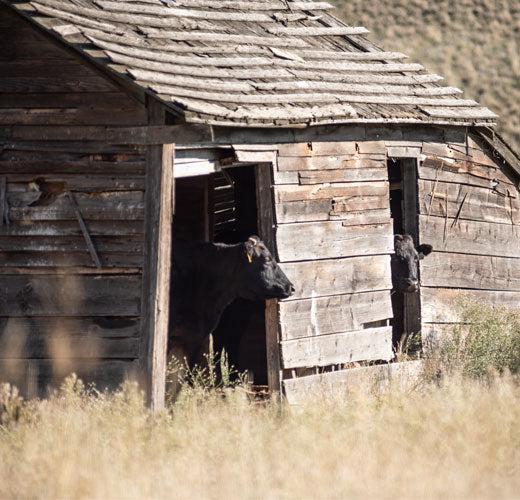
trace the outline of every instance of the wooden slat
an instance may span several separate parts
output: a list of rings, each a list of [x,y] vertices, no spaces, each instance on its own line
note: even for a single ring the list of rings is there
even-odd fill
[[[84,194],[75,192],[75,197],[81,209],[82,214],[85,219],[105,220],[118,219],[122,220],[135,219],[143,219],[144,212],[143,193],[141,191],[109,192]],[[44,206],[26,206],[32,202],[39,199],[40,192],[10,192],[7,197],[11,206],[10,214],[11,220],[66,220],[75,219],[76,215],[65,195],[59,195],[55,200]]]
[[[184,19],[180,20],[170,17],[166,19],[164,15],[158,17],[153,15],[140,15],[137,13],[127,13],[123,11],[115,12],[104,10],[81,7],[75,4],[53,0],[38,0],[30,3],[39,12],[59,19],[63,19],[75,24],[90,26],[95,27],[89,20],[95,19],[106,21],[106,30],[113,22],[115,27],[120,32],[129,32],[136,24],[147,26],[170,28],[175,27],[179,28],[194,29],[218,30],[219,26],[206,21],[210,17],[202,15],[197,16],[197,11],[188,11]],[[180,16],[183,9],[178,9],[176,18]],[[185,18],[195,18],[195,21]],[[219,13],[212,13],[218,17]],[[176,11],[176,9],[168,9],[172,11]],[[188,13],[193,12],[193,16]]]
[[[389,290],[384,291],[350,294],[300,300],[294,300],[280,303],[281,340],[288,340],[307,337],[312,337],[347,331],[362,330],[365,324],[392,318],[393,316]],[[385,286],[382,282],[379,286]]]
[[[460,308],[460,304],[465,301],[471,300],[481,304],[493,304],[508,307],[517,310],[520,303],[520,293],[516,291],[498,291],[480,290],[437,288],[421,287],[422,323],[455,323],[461,321]]]
[[[486,290],[520,291],[520,258],[497,257],[465,254],[445,253],[435,252],[421,263],[421,278],[424,286],[437,287],[481,289]]]
[[[382,161],[382,168],[353,168],[337,170],[319,170],[299,172],[298,175],[300,185],[328,183],[338,183],[360,181],[385,181],[388,179],[388,175],[386,167]]]
[[[508,257],[520,257],[520,219],[517,215],[516,225],[491,223],[489,222],[460,220],[454,225],[454,217],[446,218],[421,215],[419,219],[419,229],[422,242],[431,244],[435,251]]]
[[[280,27],[269,27],[265,30],[272,34],[284,36],[345,36],[365,34],[370,33],[365,27],[293,27]]]
[[[105,276],[101,277],[68,275],[63,276],[21,275],[0,278],[0,309],[4,315],[17,316],[138,316],[140,309],[140,293],[141,279],[137,276]]]
[[[258,213],[257,218],[259,226],[259,235],[266,244],[272,255],[276,256],[276,245],[274,231],[274,220],[272,196],[272,165],[259,165],[255,167],[256,201],[257,209]],[[269,389],[274,395],[281,391],[281,378],[280,374],[281,368],[279,338],[279,308],[277,299],[271,299],[266,301],[265,312],[265,323],[267,374]]]
[[[183,41],[187,42],[191,41],[214,42],[237,44],[254,44],[263,46],[284,47],[308,47],[308,45],[304,40],[297,38],[283,38],[272,36],[255,36],[249,35],[227,34],[204,32],[188,32],[168,30],[159,30],[143,26],[139,28],[150,38],[160,38]]]
[[[443,107],[423,106],[420,108],[430,116],[440,118],[458,118],[481,119],[487,119],[496,120],[499,116],[487,108],[482,107],[474,108],[461,108],[447,109]]]
[[[392,288],[390,268],[390,257],[386,255],[379,255],[375,256],[366,256],[315,261],[287,263],[282,264],[283,269],[296,288],[290,300],[297,299],[373,291],[378,290],[388,290]]]
[[[275,202],[280,203],[304,200],[310,200],[340,198],[346,198],[347,200],[354,197],[388,197],[388,184],[386,181],[368,182],[348,182],[318,185],[319,186],[309,185],[299,185],[301,186],[285,185],[275,186]]]
[[[377,83],[384,84],[415,85],[442,81],[443,77],[433,74],[419,75],[393,75],[362,73],[358,73],[346,74],[342,72],[331,72],[307,70],[291,69],[291,73],[299,80],[318,80],[331,82],[360,83],[376,84]]]
[[[81,236],[81,230],[75,219],[71,216],[68,220],[33,221],[24,219],[12,221],[8,228],[0,226],[0,234],[2,238],[1,248],[8,248],[9,242],[8,236],[12,238],[22,237],[29,236],[34,241],[25,243],[31,248],[35,248],[38,244],[39,238],[54,238],[58,238],[58,246],[61,237],[77,236]],[[140,241],[144,230],[144,224],[143,220],[128,220],[124,222],[116,220],[93,220],[88,222],[90,234],[95,238],[98,236],[128,236],[128,239],[117,240],[129,245],[130,250],[135,249],[138,244],[136,240],[132,236],[137,234]],[[106,242],[102,239],[96,241],[100,248],[105,248],[106,245],[114,250],[118,247],[119,243]]]
[[[381,157],[377,157],[377,159],[373,159],[368,155],[356,155],[349,153],[347,148],[343,154],[324,156],[294,157],[279,157],[278,162],[278,171],[285,171],[329,170],[348,169],[382,168],[385,164],[385,159]],[[351,145],[355,148],[355,142]]]
[[[427,159],[422,164],[419,170],[419,178],[434,181],[438,179],[440,181],[471,185],[492,189],[500,183],[511,184],[511,182],[500,169],[481,165],[472,162],[458,161],[451,163],[441,159]]]
[[[0,358],[4,359],[15,358],[73,358],[77,359],[92,358],[124,358],[135,359],[138,354],[138,319],[113,317],[105,318],[40,318],[36,317],[28,318],[0,318]]]
[[[115,144],[162,144],[175,138],[179,144],[198,142],[209,142],[211,138],[209,127],[201,125],[185,124],[181,125],[173,125],[129,127],[85,126],[69,127],[71,126],[35,127],[28,126],[22,127],[13,127],[12,134],[12,139],[23,139],[27,140],[36,139],[42,141],[64,140],[75,141],[106,141]]]
[[[345,401],[351,393],[359,393],[360,389],[365,389],[371,393],[375,390],[380,393],[390,388],[412,389],[418,383],[422,368],[422,361],[408,361],[399,363],[394,363],[349,369],[284,380],[283,385],[286,398],[290,405],[303,405],[316,400],[334,400]]]
[[[323,221],[330,220],[341,220],[344,225],[368,225],[388,222],[390,218],[388,193],[381,196],[362,196],[341,197],[329,199],[308,200],[287,202],[276,204],[277,220],[279,224],[285,223]]]
[[[390,253],[393,248],[393,232],[390,224],[385,224],[370,226],[343,226],[340,221],[329,221],[327,222],[317,222],[282,225],[277,230],[278,251],[281,262],[295,261],[353,256],[369,255]]]
[[[82,252],[66,252],[62,251],[54,252],[40,252],[26,251],[10,252],[0,252],[0,257],[5,270],[10,270],[14,275],[18,268],[30,268],[36,271],[39,269],[61,267],[68,269],[79,267],[89,267],[93,270],[95,269],[93,261],[86,249]],[[121,252],[119,253],[104,253],[99,256],[100,262],[103,268],[131,268],[135,269],[142,265],[142,258],[141,254]]]
[[[393,358],[392,345],[392,327],[381,327],[379,328],[371,328],[353,332],[340,333],[308,338],[283,341],[281,347],[283,368],[288,369],[302,367],[322,366],[359,361],[384,360],[388,361]]]
[[[477,187],[444,182],[438,182],[436,186],[434,181],[419,180],[420,202],[420,213],[446,217],[446,196],[448,201],[448,217],[454,217],[459,214],[459,219],[493,222],[505,224],[511,224],[515,215],[520,210],[520,206],[517,191],[512,189],[508,192],[516,198],[511,198],[499,192],[493,190]],[[436,194],[432,204],[430,200],[433,194]],[[464,204],[459,212],[463,200]]]
[[[249,2],[229,0],[176,0],[175,5],[186,7],[201,8],[209,8],[219,10],[227,9],[234,10],[269,11],[284,11],[288,9],[288,4],[282,1],[272,2],[263,2],[253,1]],[[302,10],[311,11],[328,10],[333,8],[332,4],[325,2],[308,2],[290,1],[290,10]]]
[[[160,16],[162,18],[174,17],[202,19],[207,20],[233,21],[256,22],[274,22],[274,19],[268,15],[251,12],[227,12],[195,10],[171,7],[163,7],[134,4],[125,2],[117,2],[101,0],[95,0],[95,3],[100,6],[105,10],[119,12]],[[140,22],[139,17],[135,21]]]

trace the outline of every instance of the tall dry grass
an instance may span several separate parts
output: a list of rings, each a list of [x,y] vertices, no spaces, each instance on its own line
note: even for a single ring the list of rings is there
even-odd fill
[[[172,411],[153,417],[144,408],[140,394],[130,385],[113,395],[91,395],[75,379],[69,379],[64,389],[49,400],[24,405],[4,387],[0,439],[0,498],[298,498],[514,498],[520,490],[520,386],[508,375],[484,383],[455,377],[410,393],[394,389],[382,396],[364,393],[351,394],[346,400],[327,402],[315,400],[296,410],[269,404],[253,404],[240,388],[228,392],[226,398],[214,392],[191,390],[184,393]]]

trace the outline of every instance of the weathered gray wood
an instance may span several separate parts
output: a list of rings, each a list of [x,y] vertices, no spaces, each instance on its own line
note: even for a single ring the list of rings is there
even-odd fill
[[[431,106],[421,106],[421,109],[429,115],[429,116],[441,118],[458,118],[481,119],[497,120],[498,115],[487,108],[482,107],[468,108],[454,108],[452,109],[444,107],[435,107]]]
[[[117,2],[100,0],[96,0],[96,4],[100,5],[105,10],[119,12],[123,11],[128,13],[154,15],[162,17],[171,17],[192,18],[210,20],[237,21],[271,23],[275,20],[268,15],[251,12],[232,12],[206,11],[168,7],[135,5],[127,2]],[[141,22],[138,16],[135,22]]]
[[[143,193],[139,191],[113,192],[95,193],[95,195],[75,193],[75,198],[80,208],[84,219],[109,220],[143,219],[144,204],[143,199]],[[65,220],[76,219],[76,215],[66,195],[59,195],[53,202],[46,206],[28,206],[40,197],[40,192],[10,192],[7,198],[11,206],[10,213],[10,219],[19,221],[28,220]]]
[[[463,302],[470,300],[478,304],[492,304],[504,306],[514,309],[518,309],[520,302],[520,293],[516,291],[497,291],[465,289],[435,288],[421,287],[422,319],[423,323],[456,323],[461,321],[461,311],[460,307]]]
[[[279,37],[271,36],[258,36],[214,33],[176,31],[163,29],[159,30],[143,26],[142,31],[150,38],[163,38],[171,40],[188,41],[199,41],[211,43],[214,42],[238,44],[251,44],[266,45],[276,47],[308,47],[308,45],[304,40],[296,38]]]
[[[516,174],[520,174],[520,159],[517,153],[512,150],[494,130],[484,129],[479,129],[479,137],[483,139],[486,144],[490,146],[495,154],[499,154],[508,164]]]
[[[93,261],[97,268],[101,270],[102,266],[91,238],[89,232],[82,215],[79,207],[75,199],[73,194],[69,191],[67,191],[67,195],[71,203],[79,224],[87,247]]]
[[[503,193],[493,190],[477,187],[445,182],[438,182],[436,186],[434,181],[419,180],[420,213],[446,217],[446,197],[448,208],[448,216],[454,217],[458,212],[464,198],[466,198],[458,219],[465,220],[472,220],[511,224],[515,219],[520,210],[520,205],[517,191],[512,188]],[[508,192],[513,198],[504,195]],[[431,198],[434,193],[433,204]]]
[[[159,411],[164,407],[167,348],[170,302],[170,282],[171,268],[172,234],[171,230],[174,210],[174,163],[175,145],[166,143],[162,148],[162,157],[160,203],[160,212],[158,224],[157,261],[155,268],[156,278],[156,288],[154,305],[153,344],[148,352],[148,365],[151,371],[150,401],[152,412]]]
[[[388,193],[382,196],[363,196],[341,197],[329,199],[307,200],[287,202],[276,204],[277,223],[310,222],[325,220],[341,220],[344,226],[351,225],[370,225],[389,222],[390,217]]]
[[[441,160],[426,160],[421,166],[419,170],[419,175],[421,179],[448,182],[471,185],[491,189],[501,183],[511,185],[511,181],[498,169],[488,167],[469,162],[458,162],[450,164]]]
[[[373,182],[353,182],[343,183],[323,184],[318,186],[310,185],[302,185],[298,186],[288,185],[275,186],[275,199],[276,203],[282,203],[295,201],[338,198],[344,198],[347,200],[354,197],[367,197],[371,196],[378,197],[388,197],[388,183],[384,181]]]
[[[359,393],[360,389],[364,389],[372,393],[380,394],[390,388],[412,389],[418,383],[422,368],[422,361],[406,361],[408,362],[393,363],[342,370],[303,377],[283,380],[284,393],[290,405],[303,405],[316,400],[333,400],[346,401],[351,393]]]
[[[291,340],[281,342],[282,363],[284,369],[303,367],[322,366],[359,361],[384,360],[388,361],[393,358],[392,345],[392,327],[381,327],[379,328],[370,328],[358,331],[331,334],[322,336]]]
[[[431,244],[436,251],[508,257],[520,257],[520,231],[519,220],[516,221],[516,225],[491,223],[487,222],[459,220],[455,225],[453,217],[445,218],[421,215],[419,218],[420,226],[421,241]]]
[[[277,256],[274,229],[273,205],[272,182],[272,165],[259,165],[255,167],[256,193],[256,199],[258,215],[258,223],[260,236],[266,244],[273,255]],[[278,301],[275,299],[266,300],[265,318],[266,340],[267,372],[269,389],[271,393],[276,394],[280,392],[281,388],[281,379],[280,374],[281,368],[279,338],[279,316]]]
[[[412,236],[415,245],[419,244],[418,210],[417,165],[418,161],[414,158],[401,159],[402,191],[402,196],[403,232]],[[419,294],[415,293],[404,293],[404,336],[400,341],[405,341],[407,337],[420,331],[421,319],[421,307]],[[421,268],[419,268],[419,277],[420,279]]]
[[[78,275],[21,275],[17,276],[1,276],[0,281],[0,310],[4,315],[17,316],[138,316],[140,309],[140,292],[141,280],[140,276],[116,276],[104,275],[102,279],[96,276]]]
[[[422,282],[426,286],[456,288],[465,288],[489,290],[520,291],[520,259],[516,258],[483,256],[466,254],[439,253],[435,252],[421,263],[421,269]]]
[[[40,358],[51,357],[55,359],[64,358],[84,359],[89,358],[97,359],[102,358],[124,358],[135,359],[138,354],[138,319],[129,318],[25,318],[12,318],[0,318],[0,358],[6,359],[13,358]]]
[[[68,140],[73,141],[106,141],[113,144],[162,144],[175,139],[180,144],[199,142],[210,142],[211,138],[209,127],[203,125],[185,124],[180,125],[129,127],[79,126],[75,127],[67,126],[39,127],[35,126],[13,127],[12,138],[28,140],[34,139],[42,141]]]
[[[172,193],[173,186],[162,185],[172,172],[166,172],[170,160],[162,155],[168,151],[173,155],[174,148],[165,148],[161,146],[148,146],[147,163],[145,225],[145,247],[143,259],[143,276],[141,294],[142,305],[141,312],[141,340],[139,360],[140,380],[146,393],[147,403],[155,409],[159,409],[164,402],[164,392],[160,393],[157,389],[164,374],[157,373],[161,345],[157,343],[156,330],[162,326],[156,324],[157,316],[157,296],[159,279],[158,272],[160,264],[159,256],[161,244],[168,246],[167,240],[159,238],[164,229],[160,223],[161,219],[161,212],[166,215],[173,205],[173,201],[167,199],[167,193]],[[163,125],[165,121],[165,109],[154,100],[150,99],[147,104],[148,120],[150,125]],[[167,206],[162,207],[163,197]]]
[[[359,181],[385,181],[388,179],[388,175],[386,167],[382,161],[382,168],[355,168],[332,170],[319,170],[298,172],[299,180],[301,185],[312,184],[330,183],[333,182],[337,183]]]
[[[393,248],[393,230],[390,224],[358,226],[345,226],[339,221],[329,221],[325,222],[316,222],[281,225],[277,231],[278,252],[281,262],[295,261],[341,257],[381,254],[390,253]]]
[[[290,36],[345,36],[365,34],[370,33],[365,27],[324,27],[320,28],[314,27],[280,27],[268,27],[267,31],[272,34]]]
[[[49,237],[56,238],[72,236],[81,236],[81,230],[75,219],[70,220],[48,221],[36,221],[26,220],[12,221],[8,228],[0,226],[0,234],[2,237],[2,248],[8,248],[9,240],[6,238],[4,242],[4,237],[8,236],[14,238],[22,236],[28,236],[35,238],[34,243],[25,242],[31,249],[38,245],[38,237]],[[144,225],[142,220],[130,221],[123,222],[116,220],[98,220],[96,221],[89,221],[89,228],[90,232],[93,237],[102,236],[129,236],[128,240],[123,239],[123,244],[129,244],[130,251],[136,251],[137,245],[141,244],[132,236],[142,235],[144,231]],[[114,241],[97,241],[101,248],[109,248],[112,250],[119,248],[119,239],[114,238]],[[139,240],[142,240],[142,236],[139,236]]]
[[[295,291],[290,300],[298,299],[381,290],[388,290],[392,288],[390,268],[390,255],[376,255],[326,260],[286,263],[280,265],[295,287]]]
[[[382,320],[393,318],[389,289],[384,291],[350,294],[300,300],[293,300],[280,303],[281,340],[288,340],[307,337],[312,337],[347,331],[360,330],[367,324]],[[380,286],[384,286],[383,282]]]
[[[369,157],[373,155],[363,155],[345,154],[337,156],[329,155],[325,156],[301,157],[279,157],[278,162],[278,167],[279,171],[294,171],[317,170],[357,169],[368,168],[379,168],[385,165],[384,160],[378,157]],[[355,147],[355,142],[352,146]]]
[[[197,8],[207,8],[219,10],[225,9],[236,10],[267,11],[284,11],[288,9],[287,3],[282,1],[272,2],[245,1],[223,0],[177,0],[174,5]],[[300,10],[311,11],[328,10],[333,8],[332,4],[325,2],[310,2],[290,1],[290,10]]]

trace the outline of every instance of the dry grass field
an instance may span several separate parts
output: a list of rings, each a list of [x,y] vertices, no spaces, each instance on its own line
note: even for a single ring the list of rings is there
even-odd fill
[[[195,499],[434,498],[517,498],[520,490],[520,334],[520,313],[469,304],[462,307],[464,324],[425,357],[423,373],[413,388],[391,387],[382,394],[369,382],[332,400],[310,399],[297,408],[251,399],[246,386],[229,384],[225,389],[213,375],[192,377],[175,403],[156,416],[150,414],[136,385],[128,383],[115,393],[100,394],[72,376],[49,399],[24,402],[8,384],[0,385],[0,499],[159,499],[170,498]]]
[[[369,2],[361,0],[336,0],[336,14],[351,25],[363,25],[371,31],[370,38],[387,49],[401,51],[410,56],[410,61],[420,62],[429,70],[445,77],[445,83],[463,89],[465,98],[473,98],[498,113],[500,117],[498,129],[515,148],[520,152],[520,2],[516,0],[459,0],[455,2],[448,0],[378,0]]]
[[[67,387],[48,401],[34,403],[15,416],[16,401],[8,398],[4,387],[4,423],[0,431],[0,498],[134,499],[171,498],[196,499],[204,498],[249,499],[272,498],[515,498],[520,490],[520,386],[507,377],[484,383],[455,378],[411,392],[392,390],[386,395],[351,394],[348,399],[329,402],[315,400],[296,410],[269,404],[252,404],[239,388],[224,397],[194,390],[187,392],[173,410],[152,418],[143,406],[139,395],[131,385],[111,396],[89,396],[70,381]],[[10,421],[6,411],[9,407],[17,422]]]

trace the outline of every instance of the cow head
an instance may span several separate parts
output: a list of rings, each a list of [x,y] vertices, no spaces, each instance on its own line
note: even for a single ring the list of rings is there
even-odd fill
[[[427,244],[423,244],[415,248],[412,237],[408,234],[396,234],[394,238],[394,245],[395,253],[392,257],[392,280],[394,290],[400,292],[417,292],[419,288],[418,273],[418,261],[430,254],[432,250],[432,246]]]
[[[242,243],[243,275],[239,277],[239,296],[246,299],[255,300],[261,300],[269,298],[287,298],[294,292],[294,288],[292,284],[278,265],[265,245],[258,236],[251,236],[246,242]]]

